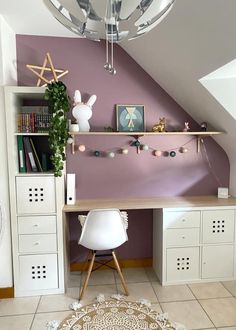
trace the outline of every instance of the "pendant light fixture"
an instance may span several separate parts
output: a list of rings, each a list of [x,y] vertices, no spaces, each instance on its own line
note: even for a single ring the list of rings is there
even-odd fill
[[[113,49],[114,43],[118,43],[125,39],[131,40],[143,35],[155,27],[169,12],[172,8],[175,0],[44,0],[44,3],[56,19],[68,29],[79,36],[85,38],[96,41],[102,39],[106,39],[106,61],[104,68],[111,74],[115,74],[116,71],[113,65]]]

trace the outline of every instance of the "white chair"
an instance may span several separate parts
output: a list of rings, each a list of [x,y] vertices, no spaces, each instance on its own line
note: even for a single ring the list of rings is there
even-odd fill
[[[126,232],[128,225],[127,212],[121,212],[117,209],[94,209],[89,212],[87,216],[79,216],[79,219],[82,225],[82,232],[78,244],[79,244],[91,250],[92,255],[88,270],[88,273],[83,286],[81,290],[79,300],[81,300],[87,287],[90,275],[92,271],[96,270],[102,266],[102,265],[106,265],[111,268],[113,268],[107,264],[110,260],[103,262],[96,261],[101,265],[94,269],[93,268],[97,251],[111,250],[110,254],[97,255],[98,257],[112,255],[117,271],[119,275],[126,295],[129,294],[115,253],[114,249],[118,247],[128,240],[127,232]]]

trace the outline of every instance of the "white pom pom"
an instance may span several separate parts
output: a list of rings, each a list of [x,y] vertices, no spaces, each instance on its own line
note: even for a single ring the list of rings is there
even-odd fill
[[[75,311],[82,307],[81,303],[80,303],[76,301],[72,303],[69,305],[69,308]]]
[[[125,296],[124,298],[124,295],[118,294],[114,294],[110,296],[112,297],[111,298],[118,300],[118,301],[123,300],[124,300]]]
[[[72,144],[73,142],[73,138],[68,138],[67,143],[68,144]]]
[[[54,320],[47,322],[47,324],[46,325],[48,330],[56,330],[57,329],[59,325],[57,321],[55,320]]]
[[[149,300],[142,298],[139,300],[135,302],[138,302],[148,307],[151,307],[151,302]]]

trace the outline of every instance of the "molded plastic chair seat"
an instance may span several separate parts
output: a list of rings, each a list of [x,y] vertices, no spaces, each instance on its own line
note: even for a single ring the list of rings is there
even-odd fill
[[[114,260],[116,268],[120,277],[126,294],[128,295],[128,291],[116,257],[114,249],[118,247],[124,243],[128,240],[127,232],[126,232],[128,225],[127,214],[126,212],[122,212],[118,209],[94,209],[88,213],[87,217],[83,216],[79,216],[79,218],[82,223],[82,231],[81,236],[78,243],[79,244],[93,251],[92,254],[92,258],[89,266],[87,278],[86,279],[80,294],[80,299],[82,299],[85,290],[87,286],[90,275],[91,274],[97,251],[112,250],[111,254]]]

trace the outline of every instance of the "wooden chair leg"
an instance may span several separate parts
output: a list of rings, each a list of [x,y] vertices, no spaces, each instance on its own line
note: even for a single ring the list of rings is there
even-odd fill
[[[112,254],[115,264],[116,267],[121,280],[121,282],[122,284],[126,295],[128,296],[129,294],[124,278],[119,265],[118,261],[116,257],[115,251],[112,251]]]
[[[87,255],[86,259],[82,267],[81,274],[86,270],[88,262],[89,262],[90,258],[92,255],[93,251],[91,250],[90,249]]]
[[[97,253],[93,251],[92,257],[91,260],[88,271],[88,273],[83,286],[80,293],[79,300],[82,300],[84,293],[87,287],[88,283],[92,270],[96,254]]]

